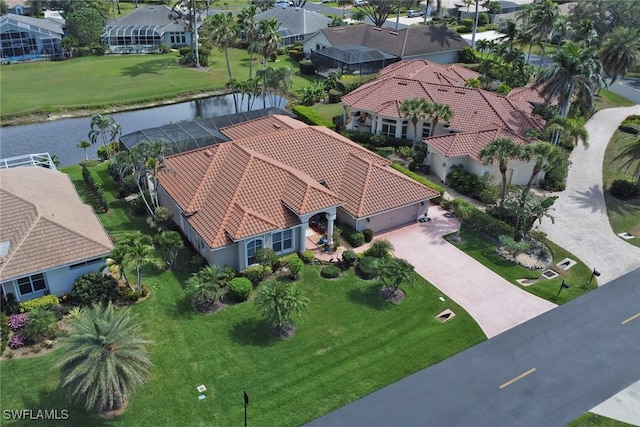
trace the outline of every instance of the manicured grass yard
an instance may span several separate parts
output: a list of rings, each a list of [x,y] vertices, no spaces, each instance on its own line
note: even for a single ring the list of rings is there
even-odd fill
[[[556,304],[562,304],[598,287],[596,278],[588,285],[591,275],[591,270],[576,257],[567,251],[547,239],[546,244],[552,250],[554,263],[559,262],[565,258],[569,257],[579,262],[555,279],[544,279],[530,286],[522,286],[516,281],[523,278],[536,279],[540,277],[541,271],[533,271],[517,265],[499,256],[496,251],[496,245],[493,241],[470,228],[463,226],[461,235],[464,239],[463,244],[452,243],[469,255],[507,280],[529,292]],[[557,294],[563,280],[570,284],[570,288],[561,290],[559,297]]]
[[[567,427],[632,427],[632,425],[619,421],[609,418],[601,416],[591,413],[586,413],[567,424]]]
[[[633,168],[629,169],[625,169],[621,168],[622,161],[613,161],[614,157],[632,141],[630,140],[617,142],[621,138],[627,134],[616,130],[608,145],[603,163],[603,179],[605,192],[604,193],[609,221],[614,232],[615,233],[627,232],[635,236],[640,236],[640,208],[640,204],[633,203],[615,198],[608,191],[613,181],[617,179],[624,179],[633,180]],[[640,246],[640,237],[624,241],[635,246]]]
[[[307,266],[298,285],[311,300],[305,316],[295,319],[299,330],[293,339],[282,341],[271,338],[252,301],[230,306],[215,314],[200,315],[193,310],[183,291],[184,283],[195,267],[183,256],[184,270],[176,273],[145,271],[144,281],[153,291],[149,299],[130,308],[140,316],[144,329],[154,342],[150,347],[153,368],[148,384],[136,390],[124,415],[108,422],[93,414],[87,414],[78,406],[69,408],[57,390],[57,371],[51,368],[57,353],[31,359],[5,361],[1,363],[0,394],[3,409],[33,409],[70,408],[70,422],[76,425],[160,425],[185,426],[208,425],[230,426],[243,424],[243,389],[250,395],[249,420],[251,425],[293,426],[302,424],[482,341],[486,338],[472,318],[448,298],[445,304],[438,299],[441,293],[422,278],[416,277],[415,285],[403,287],[408,297],[398,306],[383,302],[377,295],[381,283],[361,280],[351,270],[335,281],[320,278],[317,266]],[[123,213],[122,206],[113,203],[111,212],[99,215],[110,233],[139,226],[141,219],[131,219]],[[458,315],[445,323],[437,322],[433,316],[449,307]],[[78,167],[66,168],[76,184],[82,184]],[[91,169],[98,183],[106,169],[104,164]],[[199,402],[196,387],[205,383],[207,398]]]

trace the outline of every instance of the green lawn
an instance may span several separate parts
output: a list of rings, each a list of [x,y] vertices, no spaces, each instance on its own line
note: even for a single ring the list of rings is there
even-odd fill
[[[359,280],[351,270],[336,280],[321,279],[316,266],[307,266],[298,285],[310,299],[308,312],[296,321],[299,330],[293,339],[280,341],[270,337],[252,302],[230,306],[215,314],[201,315],[194,312],[184,294],[182,286],[193,270],[192,264],[183,256],[187,269],[176,273],[145,271],[144,281],[153,291],[148,300],[133,307],[154,343],[149,347],[154,365],[148,384],[136,390],[124,415],[114,420],[106,421],[75,406],[67,406],[57,388],[57,371],[51,368],[57,353],[31,359],[1,361],[0,395],[3,409],[69,409],[73,425],[153,425],[182,426],[215,425],[226,426],[243,425],[242,389],[250,395],[249,418],[252,425],[294,426],[302,424],[430,365],[434,364],[484,340],[484,334],[472,318],[448,298],[445,304],[437,298],[443,294],[417,275],[415,285],[403,287],[407,295],[405,301],[396,305],[383,302],[377,295],[380,282]],[[109,213],[99,215],[108,231],[116,233],[142,225],[139,219],[130,219],[115,202]],[[437,322],[434,316],[447,307],[458,314],[446,323]],[[76,184],[82,184],[78,166],[65,168]],[[207,398],[199,402],[196,387],[205,383]],[[105,164],[91,169],[98,182],[105,172]]]
[[[622,161],[613,161],[614,157],[625,147],[632,142],[630,140],[617,142],[624,136],[629,135],[617,130],[608,144],[603,162],[603,177],[605,201],[607,206],[607,211],[610,223],[612,228],[615,233],[627,232],[635,236],[640,236],[640,204],[636,204],[618,199],[612,196],[608,190],[615,179],[626,179],[633,180],[633,168],[628,170],[621,168]],[[636,246],[640,246],[640,238],[636,238],[625,241]]]
[[[635,103],[624,97],[608,90],[603,89],[599,91],[599,94],[594,97],[594,107],[595,111],[599,111],[608,108],[623,107],[627,107],[635,105]]]
[[[632,427],[632,425],[619,421],[609,418],[601,416],[591,413],[586,413],[567,424],[567,427]]]
[[[496,253],[496,245],[493,241],[470,228],[463,226],[461,235],[464,239],[464,243],[451,243],[510,282],[531,293],[556,304],[562,304],[598,287],[596,278],[588,285],[591,275],[591,270],[576,257],[556,244],[547,240],[546,243],[553,253],[553,259],[555,263],[569,257],[579,262],[574,266],[556,278],[548,280],[544,279],[530,286],[523,286],[516,281],[520,278],[535,279],[540,277],[541,271],[532,271],[504,259]],[[563,279],[570,285],[570,289],[564,289],[557,296],[561,283]]]
[[[2,93],[0,100],[0,110],[2,118],[41,112],[57,112],[81,109],[103,109],[109,106],[117,106],[164,99],[184,95],[224,89],[228,79],[224,53],[216,48],[211,53],[208,71],[182,67],[177,63],[178,53],[151,55],[115,55],[83,57],[66,61],[50,62],[34,62],[2,67],[0,78]],[[250,57],[245,50],[229,49],[232,74],[237,80],[246,80],[249,76]],[[280,56],[276,63],[270,62],[269,66],[291,66],[294,72],[292,94],[317,77],[301,76],[296,62],[285,56]],[[254,59],[253,74],[261,67],[258,55]]]

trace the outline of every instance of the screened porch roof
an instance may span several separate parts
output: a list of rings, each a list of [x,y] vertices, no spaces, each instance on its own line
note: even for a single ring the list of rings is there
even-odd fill
[[[328,47],[313,51],[316,55],[323,56],[338,61],[344,64],[351,65],[387,60],[397,59],[397,56],[392,55],[378,50],[361,45],[343,45],[345,46]]]

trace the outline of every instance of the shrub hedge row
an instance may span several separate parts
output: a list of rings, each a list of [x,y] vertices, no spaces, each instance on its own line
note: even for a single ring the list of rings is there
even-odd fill
[[[59,305],[59,301],[58,297],[54,294],[49,294],[41,297],[25,301],[19,303],[19,311],[22,313],[26,312],[30,312],[38,308],[49,309],[55,306]]]
[[[82,173],[83,179],[93,195],[97,198],[100,205],[104,212],[108,212],[109,208],[105,193],[99,185],[97,185],[93,177],[87,167],[84,164],[82,167]]]
[[[436,191],[440,194],[440,197],[430,200],[434,203],[439,205],[441,203],[442,197],[444,194],[444,188],[430,181],[424,177],[416,173],[412,172],[408,169],[398,163],[392,163],[391,167],[405,175],[428,187]]]
[[[8,317],[6,313],[1,313],[0,316],[1,343],[0,350],[0,355],[3,354],[9,340],[9,330]]]
[[[454,211],[458,205],[462,204],[470,207],[470,215],[465,220],[465,224],[469,225],[477,230],[490,236],[496,238],[500,235],[514,235],[514,230],[512,226],[486,213],[479,210],[471,204],[461,199],[457,198],[452,200],[443,200],[441,204],[442,207],[447,210]]]
[[[335,126],[332,121],[325,118],[320,114],[316,112],[313,108],[300,105],[295,105],[292,110],[297,117],[296,118],[309,125],[313,125],[324,126],[330,129],[335,129]]]
[[[337,228],[341,229],[341,236],[345,238],[353,248],[358,247],[363,245],[365,241],[365,235],[361,232],[359,232],[349,226],[345,224],[340,224]]]
[[[259,282],[272,273],[272,268],[268,266],[254,265],[249,267],[242,271],[242,275],[248,279],[255,284]]]

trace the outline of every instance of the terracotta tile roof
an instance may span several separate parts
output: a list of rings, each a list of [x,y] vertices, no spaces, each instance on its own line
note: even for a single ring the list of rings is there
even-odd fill
[[[423,60],[412,60],[410,61],[400,61],[383,68],[379,73],[380,78],[394,76],[417,80],[424,82],[433,83],[446,84],[454,86],[464,86],[469,79],[478,77],[479,73],[457,65],[442,65],[431,61]]]
[[[225,127],[220,129],[221,133],[230,139],[234,140],[272,133],[276,133],[297,128],[305,127],[305,124],[290,117],[279,115],[271,115],[265,117],[240,123]]]
[[[92,209],[81,201],[67,175],[39,167],[20,167],[0,170],[0,242],[10,242],[8,255],[0,260],[0,281],[12,279],[59,266],[106,255],[113,249],[112,243]]]
[[[273,127],[264,125],[273,121],[262,119],[262,124],[247,122],[224,130],[237,135],[245,135],[248,129],[256,131],[263,129],[266,133],[168,157],[166,161],[168,172],[161,173],[160,184],[187,214],[186,219],[212,249],[258,234],[290,227],[300,222],[297,215],[325,210],[340,205],[354,217],[364,217],[423,200],[438,197],[438,193],[395,171],[388,165],[391,163],[325,127],[312,127],[279,115],[275,120],[290,122],[290,128],[273,131]]]
[[[527,102],[514,100],[480,89],[423,82],[419,80],[399,77],[392,75],[368,83],[342,97],[344,103],[354,109],[359,109],[371,111],[375,113],[395,117],[402,117],[399,108],[403,100],[418,97],[444,104],[449,105],[455,114],[450,123],[452,129],[469,132],[484,128],[488,126],[508,128],[517,133],[523,134],[527,129],[536,128],[541,129],[544,125],[544,120],[538,116],[532,113],[533,107]]]
[[[467,156],[480,161],[480,151],[487,146],[487,144],[493,140],[500,138],[508,138],[521,145],[526,145],[530,143],[530,139],[522,137],[515,133],[507,129],[501,128],[494,128],[492,129],[487,129],[476,132],[455,133],[446,135],[432,137],[424,139],[425,143],[441,152],[447,157],[460,157]]]
[[[341,46],[354,44],[366,46],[401,58],[432,53],[461,50],[468,45],[459,34],[443,25],[414,26],[395,31],[387,28],[381,28],[366,24],[360,24],[351,26],[331,27],[320,30],[332,46]]]
[[[531,103],[536,104],[542,104],[546,103],[546,99],[541,95],[539,89],[534,89],[532,83],[523,87],[515,88],[511,90],[507,96],[507,98],[518,101],[522,101]]]

